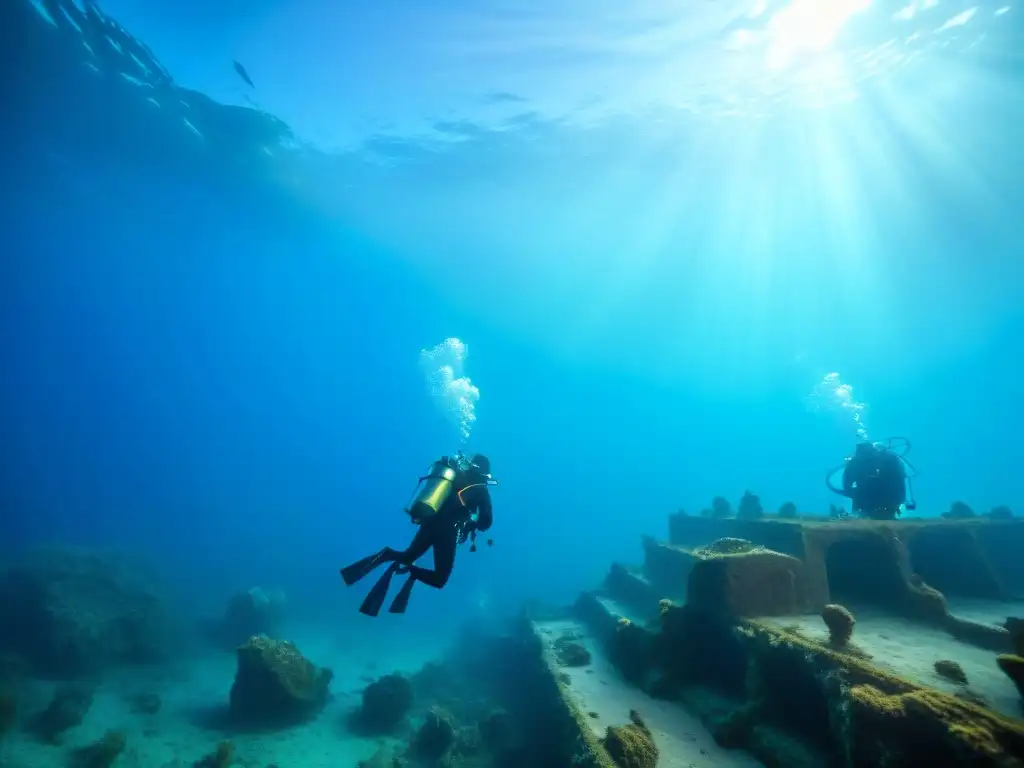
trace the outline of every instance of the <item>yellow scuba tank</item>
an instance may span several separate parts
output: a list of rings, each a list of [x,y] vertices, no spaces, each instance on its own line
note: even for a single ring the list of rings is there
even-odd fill
[[[406,513],[410,515],[414,522],[418,522],[437,514],[447,500],[456,489],[455,482],[459,473],[447,456],[431,464],[425,476],[421,477],[408,505],[405,509]]]

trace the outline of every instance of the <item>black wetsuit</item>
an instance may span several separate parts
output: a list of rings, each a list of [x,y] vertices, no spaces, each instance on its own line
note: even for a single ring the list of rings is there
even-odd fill
[[[854,512],[875,519],[892,519],[898,515],[902,504],[906,503],[906,472],[900,459],[896,454],[887,450],[876,449],[862,454],[858,453],[848,463],[843,473],[843,493],[851,499]]]
[[[469,486],[459,494],[453,494],[443,506],[439,513],[422,522],[408,549],[395,554],[394,560],[407,567],[411,576],[417,580],[438,589],[443,588],[449,579],[454,566],[456,551],[461,535],[467,536],[474,531],[485,532],[491,527],[493,520],[492,504],[487,485],[482,483]],[[434,569],[427,569],[413,564],[433,547]],[[475,522],[469,519],[474,512],[478,515]]]
[[[440,590],[446,585],[453,570],[457,546],[471,534],[488,530],[493,522],[492,502],[485,477],[470,473],[463,481],[463,489],[448,498],[438,513],[422,521],[411,543],[405,550],[400,551],[388,547],[341,570],[342,577],[347,585],[354,584],[382,564],[389,563],[389,567],[371,590],[360,609],[364,614],[376,616],[386,596],[392,576],[398,573],[409,573],[409,578],[389,610],[394,613],[404,612],[413,585],[418,581]],[[433,548],[433,569],[424,568],[414,563]]]

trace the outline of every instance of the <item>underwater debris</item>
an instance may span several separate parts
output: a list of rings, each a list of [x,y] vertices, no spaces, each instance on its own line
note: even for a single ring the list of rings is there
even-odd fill
[[[941,677],[957,684],[968,685],[968,679],[966,674],[960,664],[951,660],[937,660],[934,664],[934,671]]]
[[[638,713],[634,709],[629,715],[631,722],[624,726],[615,727],[608,726],[603,745],[615,763],[622,768],[654,768],[659,758],[659,752],[651,733]]]
[[[821,616],[829,632],[829,644],[833,647],[839,649],[846,648],[852,636],[856,622],[855,618],[851,612],[843,606],[838,604],[828,604],[821,610]]]

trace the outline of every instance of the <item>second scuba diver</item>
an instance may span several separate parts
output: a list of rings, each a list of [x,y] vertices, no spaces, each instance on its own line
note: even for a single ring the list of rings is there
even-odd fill
[[[342,569],[341,575],[346,585],[351,586],[383,564],[390,564],[361,604],[360,612],[370,616],[377,616],[385,600],[393,575],[408,573],[408,578],[389,608],[390,613],[405,613],[413,585],[419,581],[437,589],[445,587],[453,570],[457,546],[490,528],[493,521],[492,504],[488,486],[496,484],[490,473],[490,461],[480,453],[468,459],[460,453],[452,457],[444,457],[432,464],[420,483],[406,511],[419,528],[408,548],[401,552],[387,547]],[[424,555],[433,547],[434,569],[428,569],[415,565],[415,561]]]
[[[900,514],[904,505],[910,511],[916,507],[909,481],[915,468],[904,458],[911,445],[905,438],[892,438],[884,443],[863,442],[857,445],[853,456],[846,459],[844,463],[830,471],[826,477],[826,485],[834,492],[850,499],[853,512],[862,516],[878,520],[893,520]],[[842,489],[832,485],[832,476],[842,468]],[[910,492],[910,500],[908,503],[908,488]]]

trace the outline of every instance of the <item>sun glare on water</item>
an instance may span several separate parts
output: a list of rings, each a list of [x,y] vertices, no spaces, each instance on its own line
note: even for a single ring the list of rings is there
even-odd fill
[[[848,20],[870,6],[870,0],[795,0],[772,17],[767,26],[769,40],[766,63],[773,69],[785,67],[798,56],[810,53],[820,53],[829,47]]]

